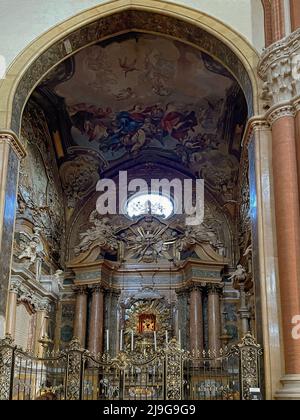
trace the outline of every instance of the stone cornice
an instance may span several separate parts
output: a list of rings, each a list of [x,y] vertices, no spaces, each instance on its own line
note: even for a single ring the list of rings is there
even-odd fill
[[[9,144],[11,146],[20,161],[26,157],[26,151],[24,147],[21,143],[16,134],[11,131],[0,131],[0,143],[5,142]]]

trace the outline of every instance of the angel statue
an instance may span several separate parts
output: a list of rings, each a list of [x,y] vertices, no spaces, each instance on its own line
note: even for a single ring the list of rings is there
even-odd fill
[[[188,227],[185,231],[183,237],[177,241],[177,247],[180,252],[188,249],[192,246],[201,243],[207,243],[215,247],[220,246],[220,242],[218,240],[217,236],[213,230],[209,227],[204,224],[198,226]]]
[[[30,239],[29,243],[25,248],[21,254],[19,255],[18,259],[21,259],[26,258],[30,260],[30,265],[33,264],[36,260],[38,256],[42,256],[44,248],[41,240],[40,233],[40,229],[38,228],[34,228],[34,233]]]
[[[242,265],[239,264],[236,269],[234,273],[227,279],[229,280],[233,280],[239,284],[245,282],[247,278],[247,273],[245,269]]]
[[[56,293],[57,295],[63,289],[64,271],[59,269],[54,274],[54,290]]]
[[[40,234],[41,229],[37,227],[36,226],[33,230],[34,232],[28,244],[18,258],[20,260],[25,258],[30,260],[29,263],[29,267],[31,267],[31,265],[35,263],[36,267],[36,279],[39,280],[41,276],[42,262],[44,255],[44,249]]]
[[[79,235],[81,241],[75,249],[75,254],[78,255],[89,250],[92,245],[98,245],[105,250],[109,252],[114,252],[118,250],[118,243],[114,233],[114,228],[112,227],[110,219],[106,217],[100,218],[96,209],[91,214],[90,221],[94,226],[85,232]]]

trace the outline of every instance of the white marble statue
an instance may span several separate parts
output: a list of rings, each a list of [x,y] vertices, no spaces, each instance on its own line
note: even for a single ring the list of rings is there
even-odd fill
[[[57,270],[54,274],[55,285],[54,287],[57,294],[63,289],[64,271],[62,270]]]
[[[233,280],[238,282],[239,283],[243,283],[247,278],[247,273],[245,269],[242,265],[239,264],[236,269],[234,273],[227,279],[229,280]]]

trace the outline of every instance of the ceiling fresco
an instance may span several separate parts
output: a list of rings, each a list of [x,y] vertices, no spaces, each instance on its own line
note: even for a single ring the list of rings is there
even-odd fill
[[[88,154],[98,162],[98,172],[119,168],[127,162],[137,162],[141,159],[158,162],[161,158],[170,166],[175,165],[194,175],[204,178],[210,190],[221,198],[223,202],[234,199],[236,182],[239,166],[240,146],[247,114],[247,106],[241,89],[230,73],[223,66],[208,55],[193,47],[178,41],[154,35],[132,33],[85,48],[64,63],[48,76],[38,89],[47,100],[54,98],[59,105],[56,131],[60,132],[59,141],[56,136],[56,149],[64,150],[58,154],[59,164],[65,166],[79,156]]]

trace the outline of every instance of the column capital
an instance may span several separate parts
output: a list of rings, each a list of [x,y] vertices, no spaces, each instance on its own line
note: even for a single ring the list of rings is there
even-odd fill
[[[206,287],[208,294],[216,294],[221,295],[223,293],[224,285],[225,284],[220,284],[209,283]]]
[[[80,285],[79,286],[75,286],[74,285],[73,290],[76,295],[83,295],[88,294],[88,286],[86,285]]]
[[[46,298],[44,298],[40,300],[36,300],[35,304],[36,310],[41,312],[45,312],[49,313],[51,309],[51,303],[50,299]]]
[[[20,290],[21,282],[20,280],[12,278],[10,282],[10,286],[9,290],[10,292],[19,294]]]
[[[271,126],[278,120],[282,118],[290,117],[294,118],[296,114],[295,108],[293,105],[289,104],[285,104],[271,109],[270,110],[267,114],[267,119],[269,123]]]
[[[24,147],[19,139],[14,132],[10,131],[0,131],[0,144],[3,143],[7,143],[11,146],[19,160],[25,159],[26,155],[26,151]]]
[[[93,285],[88,289],[90,290],[92,294],[104,293],[105,291],[105,290],[104,286],[100,284],[95,284],[97,285]]]
[[[205,290],[206,286],[205,282],[200,284],[194,283],[190,286],[190,289],[189,287],[190,292],[195,291],[199,291],[201,293]]]
[[[272,107],[272,106],[293,100],[296,96],[300,94],[300,29],[299,29],[290,35],[275,43],[265,49],[258,64],[258,74],[264,83],[263,83],[261,99],[267,104]]]

